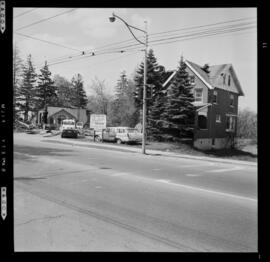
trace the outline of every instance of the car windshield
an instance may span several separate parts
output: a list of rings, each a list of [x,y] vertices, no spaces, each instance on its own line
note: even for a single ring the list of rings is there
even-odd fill
[[[127,129],[127,132],[132,133],[137,133],[138,132],[137,129],[131,128]]]

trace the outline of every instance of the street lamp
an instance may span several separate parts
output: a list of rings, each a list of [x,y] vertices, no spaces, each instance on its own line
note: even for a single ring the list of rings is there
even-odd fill
[[[146,134],[146,93],[147,73],[147,56],[148,40],[147,25],[147,21],[145,21],[145,30],[140,29],[136,27],[130,25],[120,17],[116,15],[113,12],[112,17],[109,17],[110,22],[114,22],[116,19],[117,18],[119,19],[125,24],[132,35],[139,43],[145,45],[145,52],[144,71],[144,76],[143,95],[143,110],[142,129],[143,136],[142,141],[142,153],[145,154],[145,150]],[[138,30],[144,33],[145,35],[145,42],[140,41],[134,34],[131,29],[132,28]]]

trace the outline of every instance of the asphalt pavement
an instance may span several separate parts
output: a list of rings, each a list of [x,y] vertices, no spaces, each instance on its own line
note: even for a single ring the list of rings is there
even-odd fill
[[[193,252],[257,252],[257,166],[234,162],[216,162],[203,159],[196,159],[153,153],[142,155],[139,151],[117,150],[101,147],[87,147],[77,144],[71,140],[65,144],[55,142],[58,138],[50,139],[34,135],[14,134],[15,225],[15,250],[40,251],[165,251]]]

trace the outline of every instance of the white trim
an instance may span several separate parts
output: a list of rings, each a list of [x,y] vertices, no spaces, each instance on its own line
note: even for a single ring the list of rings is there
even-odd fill
[[[203,96],[204,98],[203,93],[203,88],[194,88],[194,103],[203,103]],[[201,96],[199,97],[197,96],[197,92],[201,91],[199,92],[201,92]],[[200,100],[195,100],[199,98],[200,98]]]
[[[200,78],[201,81],[210,89],[214,89],[211,85],[204,80],[201,76],[188,62],[189,61],[185,61],[185,62],[188,66],[193,72],[194,73],[195,73],[198,78]]]
[[[199,108],[200,109],[196,109],[197,112],[211,105],[213,105],[209,103],[205,105],[204,106]]]
[[[237,117],[239,116],[235,114],[228,114],[230,113],[226,114],[226,116],[230,116]]]
[[[173,78],[176,73],[176,71],[174,71],[164,84],[163,83],[162,87],[165,87],[169,81]]]

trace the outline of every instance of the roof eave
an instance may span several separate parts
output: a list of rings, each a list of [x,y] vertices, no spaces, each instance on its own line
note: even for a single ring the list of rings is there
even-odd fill
[[[187,60],[184,61],[186,64],[193,72],[209,89],[214,89],[214,87],[212,86],[204,80],[204,78],[191,66]]]

